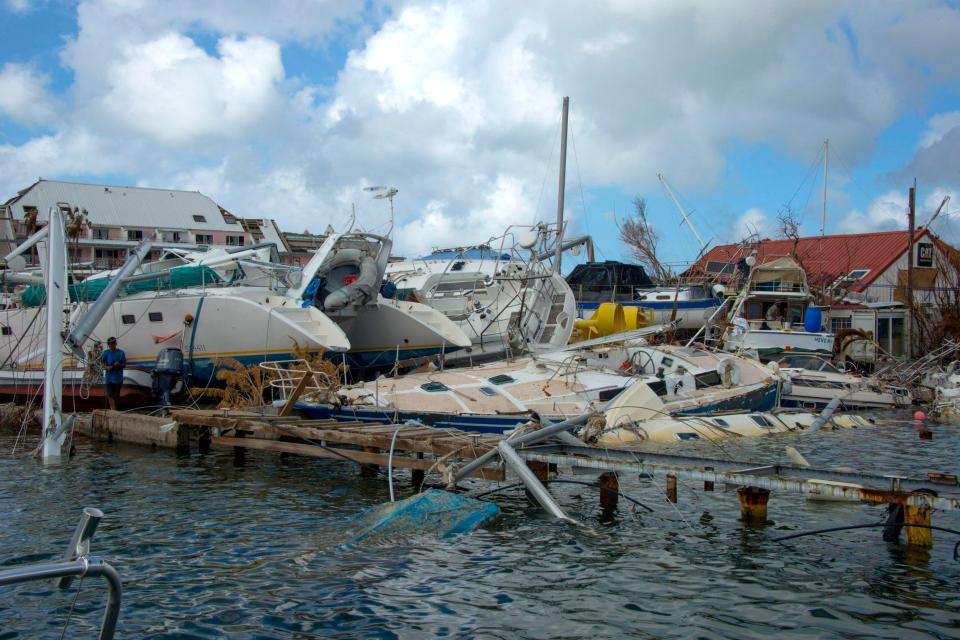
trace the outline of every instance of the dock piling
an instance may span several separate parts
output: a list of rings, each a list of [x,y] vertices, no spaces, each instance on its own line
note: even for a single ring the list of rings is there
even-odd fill
[[[678,480],[677,476],[673,474],[666,474],[666,494],[667,500],[675,504],[678,502],[677,484]]]
[[[737,491],[740,504],[741,519],[748,525],[761,525],[766,523],[767,519],[767,507],[770,494],[770,490],[756,487],[742,486]]]
[[[599,476],[598,480],[600,489],[600,505],[604,512],[613,512],[617,507],[619,495],[619,483],[616,473],[612,472],[605,472]]]
[[[703,485],[703,490],[706,492],[714,492],[714,482],[709,480],[704,480]],[[714,470],[714,468],[710,466],[703,467],[705,472],[709,472]]]

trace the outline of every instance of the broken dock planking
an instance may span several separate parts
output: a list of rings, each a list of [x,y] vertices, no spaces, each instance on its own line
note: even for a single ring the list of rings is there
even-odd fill
[[[496,447],[502,437],[470,433],[454,429],[438,429],[414,423],[387,425],[380,423],[342,422],[331,420],[307,420],[294,417],[265,415],[252,412],[234,412],[219,410],[180,410],[172,412],[172,418],[183,428],[195,430],[200,438],[209,437],[209,445],[278,452],[314,457],[352,461],[358,464],[410,469],[422,480],[422,474],[454,460],[473,460]],[[484,479],[499,481],[505,478],[503,466],[494,461],[470,475]]]
[[[231,447],[236,454],[250,449],[349,461],[368,469],[388,465],[412,470],[414,487],[422,486],[424,474],[433,470],[442,471],[448,485],[466,476],[496,481],[505,480],[505,466],[497,454],[498,444],[509,436],[470,433],[454,429],[430,427],[414,423],[391,425],[304,419],[270,414],[270,408],[241,410],[176,410],[169,419],[104,411],[95,412],[92,420],[78,420],[77,431],[98,439],[185,448],[195,439],[202,452],[213,447]],[[900,507],[908,545],[931,546],[930,527],[932,511],[960,511],[960,486],[954,473],[931,473],[924,477],[903,477],[789,465],[759,465],[754,462],[717,459],[633,450],[605,449],[563,441],[545,442],[544,435],[563,426],[554,425],[509,438],[509,443],[523,462],[533,467],[567,469],[598,474],[602,478],[612,472],[647,477],[672,477],[705,483],[705,489],[717,483],[738,487],[752,487],[769,499],[769,491],[806,494],[816,482],[821,492],[825,490],[849,499]],[[756,516],[742,518],[748,526],[763,525],[765,505],[758,505]],[[615,507],[617,493],[608,488],[599,495],[606,509]]]

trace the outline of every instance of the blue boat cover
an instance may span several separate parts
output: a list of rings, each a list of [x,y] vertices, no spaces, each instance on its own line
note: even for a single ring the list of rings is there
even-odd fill
[[[377,506],[365,511],[351,521],[358,531],[347,544],[374,542],[409,534],[434,534],[442,539],[469,532],[495,518],[501,512],[495,504],[440,490],[431,489],[406,499]]]

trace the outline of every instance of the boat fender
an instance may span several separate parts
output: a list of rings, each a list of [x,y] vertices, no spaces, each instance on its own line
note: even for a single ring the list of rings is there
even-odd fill
[[[739,365],[733,358],[724,358],[718,362],[717,368],[717,372],[720,377],[721,381],[723,387],[728,389],[739,385],[741,381],[741,370]]]

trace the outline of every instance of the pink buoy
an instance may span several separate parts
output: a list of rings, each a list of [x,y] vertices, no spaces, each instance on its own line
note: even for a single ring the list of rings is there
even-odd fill
[[[926,417],[924,412],[919,410],[914,413],[914,419],[918,421],[923,421]]]

